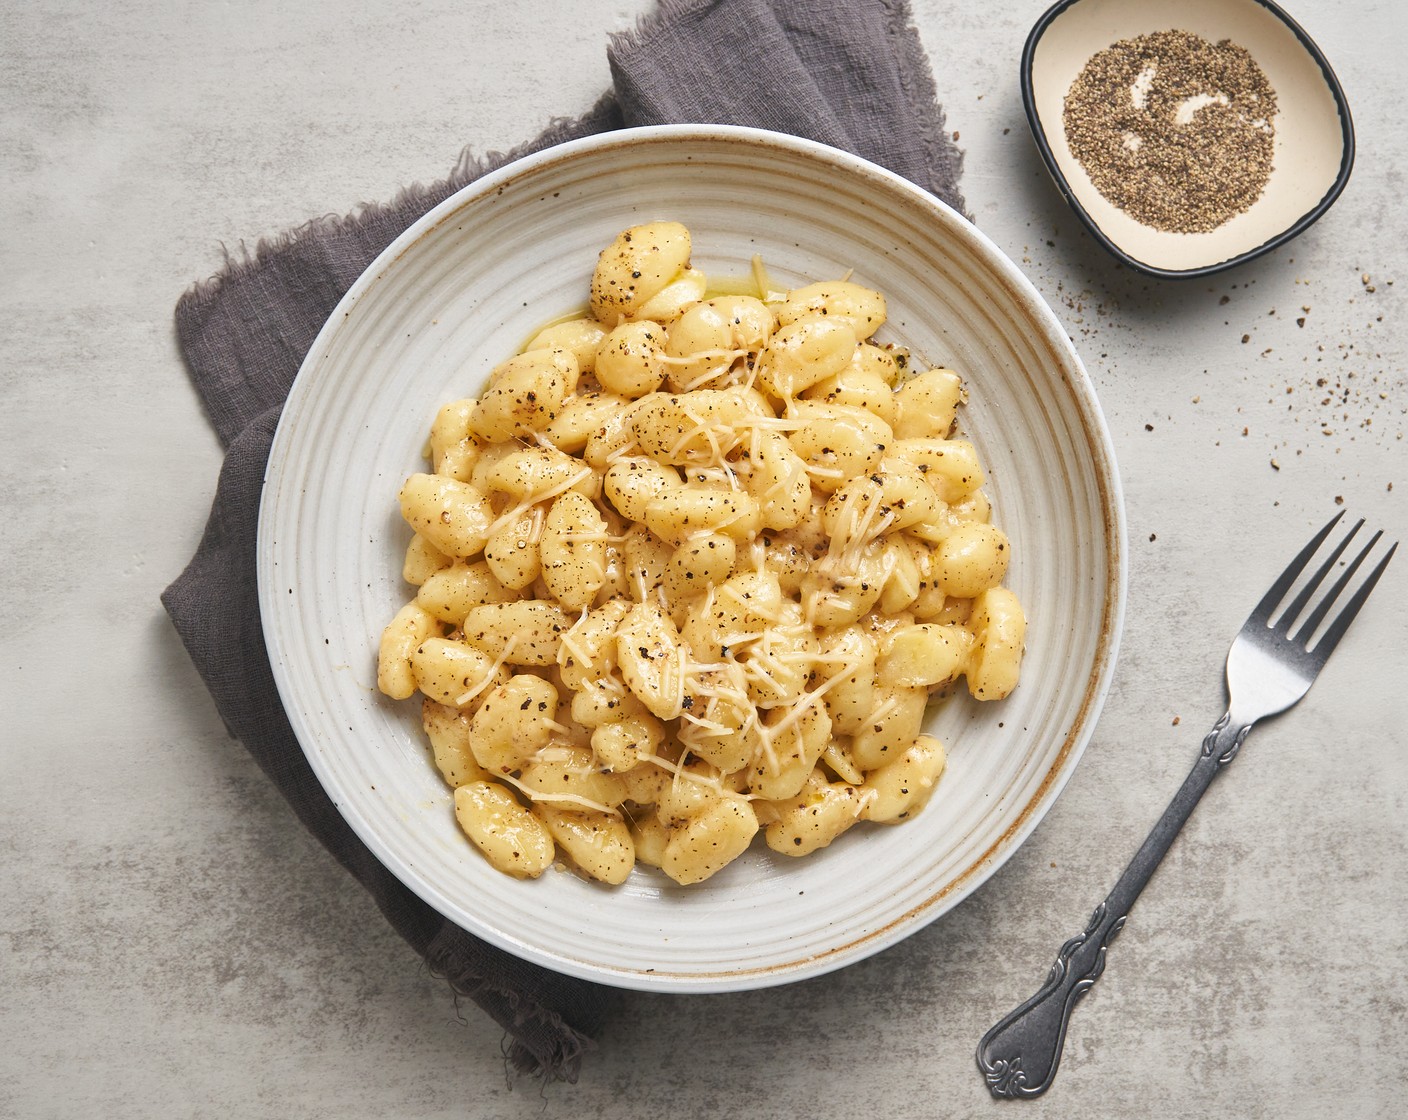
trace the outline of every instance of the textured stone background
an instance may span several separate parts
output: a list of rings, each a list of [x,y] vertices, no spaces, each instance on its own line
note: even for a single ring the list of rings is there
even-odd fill
[[[706,998],[632,995],[575,1086],[506,1085],[498,1031],[469,1006],[463,1016],[356,887],[307,836],[221,724],[156,600],[197,544],[220,458],[175,349],[170,314],[178,295],[244,242],[444,174],[467,142],[481,152],[514,145],[556,115],[585,111],[608,81],[604,39],[649,7],[648,0],[388,3],[28,0],[0,12],[0,558],[8,591],[0,605],[0,1115],[22,1117],[719,1117],[1047,1115],[1306,1118],[1391,1116],[1408,1068],[1405,800],[1408,796],[1405,559],[1305,705],[1259,731],[1206,801],[1114,948],[1109,972],[1078,1011],[1057,1088],[1034,1105],[990,1102],[971,1059],[980,1032],[1039,983],[1062,939],[1076,932],[1181,780],[1220,704],[1220,666],[1230,636],[1275,569],[1343,497],[1347,506],[1404,535],[1408,263],[1401,210],[1408,171],[1402,60],[1408,17],[1392,0],[1296,0],[1291,8],[1334,63],[1354,106],[1361,154],[1349,191],[1325,219],[1291,246],[1217,280],[1169,287],[1118,271],[1069,216],[1042,173],[1021,112],[1015,75],[1022,42],[1043,3],[922,1],[915,11],[968,166],[963,188],[979,225],[1026,270],[1069,328],[1098,386],[1121,461],[1130,523],[1130,600],[1122,659],[1102,723],[1067,792],[1021,852],[967,904],[895,949],[838,974],[783,989]]]

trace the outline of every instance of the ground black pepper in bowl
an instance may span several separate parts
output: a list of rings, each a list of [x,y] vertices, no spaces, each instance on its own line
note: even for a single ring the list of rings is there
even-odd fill
[[[1249,52],[1228,40],[1213,43],[1187,31],[1169,30],[1123,39],[1091,57],[1064,98],[1063,120],[1070,149],[1105,200],[1146,225],[1169,232],[1198,234],[1216,229],[1257,202],[1272,172],[1276,94]]]

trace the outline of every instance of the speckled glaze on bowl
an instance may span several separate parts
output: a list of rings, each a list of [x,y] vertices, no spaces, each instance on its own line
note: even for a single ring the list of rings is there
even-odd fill
[[[1029,35],[1021,60],[1021,87],[1028,120],[1039,151],[1060,193],[1092,234],[1114,257],[1141,273],[1167,279],[1190,278],[1216,273],[1263,255],[1299,235],[1327,211],[1347,185],[1354,160],[1354,131],[1345,95],[1328,61],[1308,34],[1271,0],[1134,0],[1060,0],[1041,17]],[[1170,29],[1188,31],[1214,43],[1229,39],[1249,52],[1277,94],[1273,167],[1263,194],[1249,209],[1210,232],[1189,234],[1153,229],[1112,205],[1099,192],[1069,148],[1062,119],[1065,94],[1092,56],[1121,40]]]
[[[779,984],[839,968],[893,943],[949,910],[985,880],[1027,838],[1069,777],[1095,724],[1113,668],[1123,610],[1125,555],[1122,503],[1111,443],[1090,383],[1062,328],[1025,278],[968,222],[901,178],[849,155],[798,139],[745,129],[684,126],[624,131],[571,143],[512,164],[454,195],[407,230],[354,285],[313,345],[288,400],[271,453],[260,520],[259,595],[273,668],[293,726],[319,779],[360,838],[404,882],[448,918],[504,949],[562,972],[639,990],[717,991]],[[378,634],[411,591],[399,576],[408,531],[397,514],[396,491],[420,463],[429,424],[441,402],[478,392],[490,370],[547,321],[582,305],[597,253],[626,225],[668,216],[693,230],[696,266],[715,276],[744,277],[757,253],[780,284],[852,274],[887,293],[891,319],[884,336],[966,374],[973,398],[961,422],[988,464],[995,518],[1011,536],[1015,559],[1009,580],[1031,616],[1023,682],[1005,703],[982,706],[961,697],[934,712],[928,727],[949,745],[949,769],[929,806],[912,822],[892,828],[863,825],[806,860],[777,856],[760,845],[705,884],[681,889],[650,868],[638,868],[621,888],[606,888],[557,870],[523,883],[494,872],[457,830],[449,793],[431,762],[414,703],[390,703],[374,689]]]

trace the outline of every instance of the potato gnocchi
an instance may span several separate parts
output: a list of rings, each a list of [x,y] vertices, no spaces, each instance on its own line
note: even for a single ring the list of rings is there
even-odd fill
[[[1011,558],[1007,537],[991,523],[976,449],[953,430],[965,388],[952,369],[910,370],[907,354],[873,341],[887,314],[883,294],[845,279],[774,292],[759,265],[757,294],[710,294],[683,224],[662,220],[626,229],[601,253],[589,286],[590,314],[548,327],[492,372],[480,397],[446,403],[430,426],[427,470],[406,479],[398,500],[412,535],[402,574],[418,590],[381,635],[377,686],[395,700],[421,695],[423,725],[464,834],[500,872],[534,878],[558,861],[604,884],[623,883],[637,862],[658,868],[680,885],[704,881],[751,847],[758,832],[775,852],[804,857],[861,822],[902,823],[925,806],[946,768],[944,745],[921,730],[929,700],[963,681],[977,700],[1003,699],[1017,684],[1027,622],[1016,596],[1002,585]]]

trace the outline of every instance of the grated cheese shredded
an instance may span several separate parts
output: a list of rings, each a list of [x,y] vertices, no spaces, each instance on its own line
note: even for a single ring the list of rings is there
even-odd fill
[[[536,532],[540,533],[542,512],[540,504],[558,496],[595,474],[594,470],[589,466],[584,466],[563,480],[541,492],[521,501],[497,518],[484,532],[485,538],[491,538],[532,509],[537,517],[535,526]]]
[[[877,726],[894,711],[899,707],[899,701],[896,696],[890,695],[877,706],[864,720],[860,721],[862,726]]]
[[[537,790],[508,774],[496,775],[495,780],[506,782],[521,792],[532,802],[539,802],[559,804],[569,804],[604,813],[618,818],[622,815],[618,809],[578,794],[564,793],[547,793]]]
[[[455,701],[456,707],[462,707],[469,703],[493,683],[496,679],[501,668],[507,663],[518,641],[518,635],[511,635],[505,644],[504,648],[489,669],[484,678],[478,685],[457,697]]]

